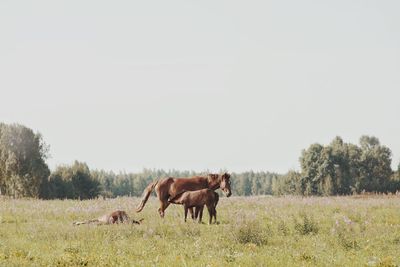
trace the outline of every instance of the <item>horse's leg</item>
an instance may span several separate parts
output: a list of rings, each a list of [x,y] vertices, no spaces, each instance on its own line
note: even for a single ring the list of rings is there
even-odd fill
[[[214,223],[217,224],[217,212],[215,206],[214,209]]]
[[[209,214],[209,224],[211,224],[213,216],[213,212],[212,207],[207,205],[207,209]]]
[[[159,184],[161,183],[158,183],[155,188],[156,193],[159,201],[160,201],[160,206],[158,209],[158,213],[160,214],[161,218],[164,218],[165,212],[165,211],[168,207],[170,203],[168,201],[169,196],[168,193],[164,192],[163,193],[163,188],[160,187],[166,187]]]
[[[166,208],[168,207],[170,203],[166,200],[160,200],[160,208],[158,210],[161,217],[162,218],[164,218]]]
[[[191,217],[194,221],[195,218],[195,215],[193,211],[193,207],[191,207],[190,209],[189,207],[189,212],[191,216]]]
[[[198,218],[199,214],[199,209],[200,211],[199,207],[196,206],[195,209],[195,213],[194,220]]]
[[[188,208],[185,204],[184,206],[184,220],[186,223],[187,219]]]
[[[198,208],[200,209],[199,215],[199,219],[198,222],[201,223],[202,219],[204,206]]]
[[[167,193],[163,193],[161,189],[159,184],[158,184],[155,189],[155,191],[157,195],[160,202],[160,208],[158,209],[159,215],[160,213],[161,218],[164,218],[166,208],[168,207],[170,203],[168,201],[169,196]]]

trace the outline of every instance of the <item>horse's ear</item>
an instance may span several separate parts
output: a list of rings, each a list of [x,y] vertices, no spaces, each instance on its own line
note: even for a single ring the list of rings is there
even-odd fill
[[[230,173],[229,175],[226,171],[222,176],[224,177],[222,178],[229,179],[230,177]]]
[[[210,174],[208,175],[212,178],[210,179],[217,179],[218,178],[218,174]]]

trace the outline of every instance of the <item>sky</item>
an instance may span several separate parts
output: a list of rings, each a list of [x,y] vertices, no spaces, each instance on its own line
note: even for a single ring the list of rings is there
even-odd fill
[[[341,136],[345,142],[357,143],[361,135],[374,135],[393,151],[393,168],[397,168],[400,160],[400,28],[400,1],[277,1],[222,1],[218,0],[192,1],[17,1],[1,0],[0,5],[0,122],[19,123],[41,133],[50,147],[49,165],[52,169],[61,164],[70,164],[75,160],[86,162],[90,168],[118,171],[136,172],[146,168],[210,171],[225,170],[239,172],[248,170],[284,173],[290,169],[298,170],[301,151],[313,143],[329,144],[335,136]]]

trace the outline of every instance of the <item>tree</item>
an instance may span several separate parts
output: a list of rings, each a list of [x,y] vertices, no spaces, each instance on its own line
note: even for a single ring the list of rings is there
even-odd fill
[[[371,148],[374,147],[380,146],[380,142],[379,139],[373,136],[370,136],[364,135],[362,136],[361,136],[359,141],[361,148],[361,149],[366,150]]]
[[[278,178],[273,179],[272,186],[273,194],[275,195],[279,195],[294,194],[292,195],[302,194],[301,181],[301,174],[293,170],[292,170],[287,173],[287,174],[283,175]]]
[[[325,147],[319,144],[313,144],[307,150],[303,150],[300,160],[302,171],[302,177],[300,181],[302,190],[306,194],[321,195],[326,193],[326,186],[329,184],[331,188],[332,181],[326,181],[327,178],[331,180],[334,172],[334,160],[332,154],[332,149],[329,147]]]
[[[30,129],[24,126],[17,124],[7,125],[0,122],[0,193],[15,197],[38,197],[42,183],[46,180],[50,172],[48,167],[45,161],[48,156],[48,147],[45,143],[40,133],[35,133]]]
[[[112,172],[107,172],[103,170],[97,171],[99,170],[95,170],[90,172],[93,179],[99,182],[101,188],[100,190],[100,194],[104,197],[113,197],[114,185],[115,176],[117,176]]]
[[[69,166],[58,166],[54,172],[49,176],[47,195],[41,196],[44,198],[63,198],[84,199],[88,199],[96,197],[100,194],[101,188],[100,183],[92,177],[91,173],[86,163],[75,161],[73,165]]]
[[[390,149],[380,144],[378,138],[369,136],[362,136],[360,139],[360,147],[352,144],[344,143],[340,137],[336,137],[328,146],[324,146],[317,144],[311,145],[308,149],[303,151],[300,161],[302,170],[302,177],[301,181],[302,187],[303,194],[321,194],[325,195],[336,194],[349,194],[354,192],[369,191],[385,192],[386,191],[394,191],[397,187],[398,183],[392,182],[391,153]]]
[[[251,193],[253,195],[259,195],[261,191],[262,187],[261,181],[261,177],[257,176],[252,176],[254,177],[251,177],[252,182]]]
[[[361,150],[362,150],[360,162],[360,175],[358,178],[358,190],[373,191],[383,191],[386,185],[390,180],[392,174],[391,163],[391,151],[388,147],[380,145],[379,141],[376,137],[362,136],[360,139]]]
[[[333,173],[331,173],[332,185],[332,194],[338,194],[340,195],[353,193],[354,189],[355,180],[359,175],[359,164],[361,152],[360,148],[352,144],[344,143],[341,137],[336,137],[330,144],[329,146],[332,150],[332,155],[333,159],[334,169]]]

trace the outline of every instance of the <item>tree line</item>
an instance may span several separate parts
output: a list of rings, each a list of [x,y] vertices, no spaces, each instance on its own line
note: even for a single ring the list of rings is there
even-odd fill
[[[110,171],[98,170],[90,170],[86,164],[76,161],[71,166],[60,166],[51,174],[44,187],[45,190],[41,192],[40,197],[48,199],[57,198],[76,198],[83,199],[92,198],[98,196],[106,197],[129,196],[141,196],[144,190],[149,183],[157,179],[165,177],[189,177],[199,175],[206,175],[208,172],[199,172],[189,171],[146,169],[138,173],[115,173]],[[231,186],[234,195],[240,195],[244,196],[272,194],[271,186],[273,182],[279,175],[266,172],[246,172],[241,174],[231,173]]]
[[[22,125],[0,123],[0,194],[15,197],[31,197],[47,199],[61,198],[82,199],[88,199],[97,197],[140,196],[145,188],[151,181],[164,177],[186,177],[207,174],[190,171],[146,169],[138,173],[115,173],[111,171],[99,170],[91,170],[86,163],[77,161],[70,165],[58,166],[51,172],[46,163],[49,153],[49,147],[44,141],[41,135]],[[238,196],[295,194],[302,195],[345,195],[364,192],[395,192],[400,189],[400,166],[395,172],[391,168],[391,153],[390,149],[382,145],[376,137],[362,136],[358,145],[344,142],[341,137],[336,137],[329,145],[313,144],[308,148],[302,151],[300,158],[301,171],[292,170],[283,175],[269,172],[253,172],[231,173],[231,185],[233,194]]]

